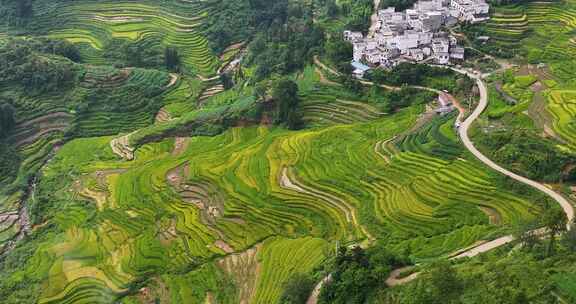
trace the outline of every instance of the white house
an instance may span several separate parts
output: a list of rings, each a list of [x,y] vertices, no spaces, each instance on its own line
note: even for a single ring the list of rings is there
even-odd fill
[[[437,109],[436,107],[436,113],[441,114],[445,114],[450,112],[454,110],[453,99],[453,97],[447,93],[441,92],[438,97],[438,103],[439,105]]]
[[[366,72],[370,70],[370,67],[361,63],[357,61],[352,61],[351,64],[353,68],[353,75],[357,78],[363,78]]]
[[[418,0],[412,8],[399,12],[393,7],[389,7],[378,11],[377,27],[371,37],[364,37],[361,32],[344,31],[344,39],[351,41],[354,46],[353,60],[359,62],[364,60],[370,64],[391,67],[401,62],[411,60],[420,61],[429,58],[440,64],[449,64],[451,60],[464,60],[464,49],[458,46],[457,38],[440,29],[452,26],[460,22],[477,22],[488,18],[489,5],[483,0]]]
[[[343,37],[345,41],[354,42],[359,42],[363,40],[364,38],[363,34],[361,32],[345,31],[343,33]]]
[[[461,21],[474,23],[484,21],[489,19],[489,5],[485,1],[481,0],[451,0],[450,6],[452,15],[457,18]]]
[[[408,57],[413,60],[418,61],[422,61],[424,58],[424,53],[422,49],[416,48],[414,49],[409,49],[408,52]]]
[[[366,49],[367,44],[364,42],[360,42],[358,43],[354,43],[353,46],[353,61],[360,61],[364,55],[364,53]]]
[[[431,46],[434,53],[448,53],[449,51],[449,42],[447,39],[443,38],[434,38],[433,37]]]
[[[449,63],[450,56],[448,52],[441,52],[439,53],[435,53],[435,58],[438,64],[445,65]]]
[[[382,56],[381,52],[379,49],[375,48],[376,49],[367,50],[365,53],[365,57],[366,61],[372,64],[380,64]]]
[[[450,48],[450,57],[451,59],[464,60],[465,56],[465,50],[463,47],[457,46],[455,46]]]

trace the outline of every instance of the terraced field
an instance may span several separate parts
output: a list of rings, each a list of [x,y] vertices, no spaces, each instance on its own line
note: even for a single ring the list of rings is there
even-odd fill
[[[573,122],[575,116],[573,102],[576,85],[573,80],[576,75],[576,1],[569,0],[560,2],[544,1],[535,1],[522,5],[497,8],[493,18],[486,27],[486,31],[494,40],[495,44],[526,54],[527,59],[531,64],[545,63],[547,68],[541,68],[537,77],[543,79],[553,79],[555,84],[548,86],[544,93],[548,100],[547,110],[551,113],[554,119],[553,126],[554,130],[573,150],[576,137]],[[527,88],[523,93],[520,89],[516,95],[533,94]],[[528,96],[527,102],[531,102],[532,97]]]
[[[536,58],[540,61],[545,62],[549,67],[551,75],[546,75],[560,83],[544,92],[548,99],[548,110],[554,118],[552,125],[556,133],[573,149],[575,144],[576,133],[572,122],[575,116],[573,101],[576,86],[573,81],[576,74],[576,47],[573,42],[576,25],[576,2],[571,1],[559,4],[533,3],[527,7],[527,15],[532,26],[536,28],[534,37],[527,39],[531,57]]]
[[[497,10],[488,22],[486,26],[487,34],[493,39],[497,41],[498,45],[509,47],[521,47],[521,40],[526,37],[529,28],[528,19],[523,9],[518,7],[511,7],[509,8]]]
[[[104,302],[124,296],[141,299],[153,295],[180,304],[195,298],[199,302],[212,298],[235,304],[240,297],[248,303],[272,303],[278,301],[284,283],[296,272],[308,272],[326,258],[327,246],[333,241],[352,242],[385,239],[398,252],[409,251],[414,259],[421,260],[447,255],[480,239],[497,234],[507,225],[532,216],[538,209],[528,201],[500,188],[491,174],[476,162],[467,158],[451,133],[452,117],[438,117],[424,127],[404,137],[389,141],[415,124],[422,107],[409,108],[394,115],[373,114],[372,107],[359,101],[325,101],[324,112],[338,114],[341,108],[358,115],[346,122],[332,120],[317,127],[300,131],[291,131],[263,126],[234,128],[216,137],[196,137],[188,139],[186,148],[174,154],[175,140],[141,146],[132,162],[121,161],[111,152],[110,137],[75,140],[65,145],[44,171],[41,193],[59,184],[55,202],[71,202],[59,207],[55,222],[64,232],[59,236],[44,243],[28,264],[40,264],[50,274],[45,278],[41,303],[74,302]],[[235,269],[252,278],[246,286],[234,277]],[[486,210],[499,214],[501,226],[491,225]],[[134,290],[134,281],[146,281]]]
[[[572,148],[576,148],[576,90],[563,91],[559,90],[553,90],[549,95],[548,109],[554,118],[554,122],[553,126],[556,132],[563,138],[567,140]]]
[[[249,83],[224,92],[216,74],[221,61],[230,63],[240,51],[238,47],[228,49],[219,59],[210,52],[199,28],[204,17],[210,14],[211,1],[170,0],[161,6],[152,1],[83,1],[47,4],[38,12],[37,28],[49,24],[46,35],[77,43],[87,64],[82,65],[77,87],[40,98],[24,94],[16,105],[18,126],[10,139],[23,157],[22,171],[41,171],[31,185],[29,204],[34,216],[30,230],[41,237],[32,239],[17,272],[6,274],[6,286],[18,287],[25,280],[37,289],[36,303],[278,303],[286,282],[296,273],[309,273],[332,256],[335,243],[369,245],[379,239],[391,252],[408,256],[413,262],[424,262],[451,255],[480,241],[510,233],[512,225],[535,218],[540,210],[532,199],[502,186],[502,178],[484,166],[462,148],[455,134],[453,115],[437,116],[425,112],[425,105],[410,106],[393,113],[382,113],[379,102],[370,96],[358,96],[320,77],[312,66],[292,78],[298,83],[305,129],[294,131],[271,125],[265,118],[261,124],[248,125],[245,121],[214,136],[166,138],[158,142],[135,141],[132,135],[185,125],[192,119],[214,113],[223,120],[227,118],[219,106],[248,107],[257,103]],[[517,40],[527,41],[529,56],[548,59],[551,70],[563,83],[547,92],[559,135],[572,141],[576,140],[574,122],[576,96],[569,81],[570,68],[557,63],[572,55],[572,48],[563,48],[574,26],[571,2],[560,4],[535,2],[523,9],[512,7],[500,10],[487,27],[497,42],[517,49]],[[131,41],[147,47],[176,47],[182,56],[185,72],[179,75],[145,69],[104,67],[104,49],[120,41]],[[15,237],[22,222],[17,196],[2,199],[0,214],[0,243]],[[563,28],[556,37],[545,37],[544,29]],[[558,19],[558,23],[542,20],[540,14]],[[59,149],[52,149],[72,138]]]
[[[143,48],[158,47],[173,47],[178,50],[187,73],[193,75],[197,73],[206,76],[214,74],[219,66],[219,60],[211,51],[200,29],[203,18],[210,13],[210,2],[200,1],[188,1],[180,0],[161,5],[152,1],[88,1],[48,4],[40,11],[36,13],[37,29],[48,29],[48,36],[54,38],[62,38],[81,46],[81,53],[86,62],[94,64],[104,64],[103,50],[107,46],[121,40],[136,42]],[[54,19],[60,20],[54,27]]]

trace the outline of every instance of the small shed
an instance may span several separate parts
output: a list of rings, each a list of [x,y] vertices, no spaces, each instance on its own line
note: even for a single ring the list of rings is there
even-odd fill
[[[371,68],[368,66],[360,62],[356,61],[352,61],[351,64],[353,68],[353,75],[357,78],[363,78],[366,72],[370,70]]]

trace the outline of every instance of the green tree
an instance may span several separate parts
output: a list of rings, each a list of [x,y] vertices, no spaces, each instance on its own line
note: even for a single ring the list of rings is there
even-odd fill
[[[537,245],[539,241],[539,237],[537,231],[536,232],[538,222],[524,222],[517,225],[514,234],[515,238],[519,241],[521,245],[529,251],[533,249],[535,245]]]
[[[14,128],[15,124],[15,117],[14,119],[15,112],[13,106],[9,104],[5,103],[4,104],[0,104],[0,138],[4,137],[5,136]]]
[[[571,225],[571,229],[567,231],[564,235],[562,239],[562,244],[571,252],[576,252],[576,224],[572,223]]]
[[[301,126],[301,120],[297,112],[298,107],[300,100],[298,94],[298,85],[293,81],[285,78],[279,80],[274,83],[272,95],[274,101],[276,102],[278,111],[278,118],[281,123],[286,123],[287,127],[291,129],[295,129]]]
[[[567,226],[567,221],[566,214],[560,209],[554,208],[550,208],[546,210],[541,218],[541,224],[546,228],[549,238],[548,248],[547,251],[547,255],[550,256],[554,253],[554,249],[556,237],[561,232],[566,230]]]
[[[166,68],[171,71],[178,71],[180,67],[181,63],[181,60],[177,49],[172,47],[166,47],[165,52],[165,56],[164,56]]]
[[[348,64],[352,60],[353,54],[353,48],[352,44],[343,40],[339,39],[333,39],[327,43],[325,47],[325,51],[328,58],[331,62],[338,66],[339,64],[344,63]]]
[[[305,304],[314,287],[315,283],[313,279],[308,275],[299,273],[292,276],[284,286],[284,291],[281,298],[281,303],[286,304]]]
[[[446,261],[442,261],[434,264],[429,273],[432,290],[432,295],[433,303],[457,303],[459,296],[463,289],[463,286],[456,272],[450,263]]]
[[[227,73],[224,73],[220,74],[220,80],[225,90],[227,90],[233,87],[234,86],[234,82],[231,76]]]
[[[326,13],[328,17],[333,18],[337,16],[339,12],[339,8],[335,0],[328,0],[326,4]]]
[[[29,18],[33,16],[33,5],[32,0],[19,0],[17,1],[16,12],[16,16],[20,18]]]

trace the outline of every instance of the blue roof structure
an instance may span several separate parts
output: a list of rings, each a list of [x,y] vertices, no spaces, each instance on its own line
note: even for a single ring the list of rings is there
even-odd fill
[[[351,64],[354,68],[363,71],[361,72],[365,72],[371,69],[370,67],[357,61],[352,61]]]

